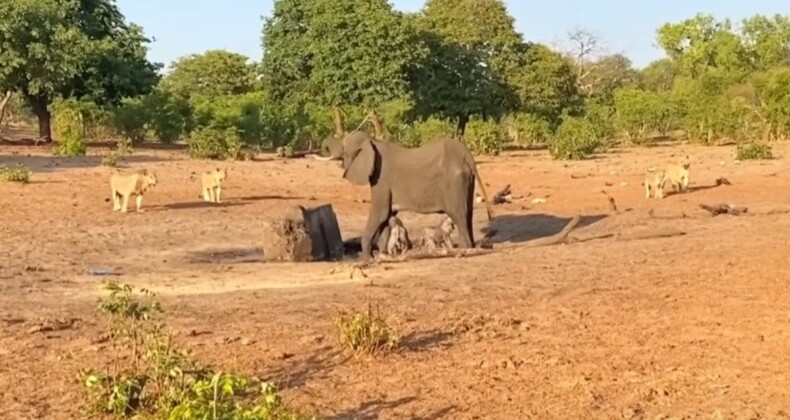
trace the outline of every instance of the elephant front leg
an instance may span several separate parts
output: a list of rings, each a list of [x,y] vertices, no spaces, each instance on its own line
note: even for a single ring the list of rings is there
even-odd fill
[[[361,259],[366,260],[372,258],[372,248],[371,250],[372,241],[383,235],[382,228],[388,221],[390,214],[390,205],[389,200],[376,200],[375,195],[371,202],[371,206],[366,226],[361,239],[361,244],[362,252]]]

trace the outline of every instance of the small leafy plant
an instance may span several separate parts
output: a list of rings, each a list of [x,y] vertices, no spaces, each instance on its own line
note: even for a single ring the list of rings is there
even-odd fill
[[[24,184],[28,183],[32,174],[29,168],[24,165],[20,163],[13,166],[9,167],[4,166],[0,167],[0,176],[4,181],[11,182],[16,182]]]
[[[129,156],[133,153],[132,141],[127,139],[128,140],[122,140],[117,143],[116,149],[103,157],[101,163],[104,166],[112,167],[116,167],[119,161],[122,157]]]
[[[335,319],[334,323],[338,334],[340,345],[348,348],[355,352],[360,353],[374,354],[390,350],[397,346],[398,340],[395,332],[386,322],[381,316],[379,308],[374,313],[370,302],[366,311],[362,312],[348,312],[339,314]]]
[[[136,295],[131,286],[110,283],[103,286],[110,294],[99,300],[99,308],[107,317],[107,328],[114,355],[109,365],[102,369],[83,370],[78,377],[86,392],[85,415],[110,416],[117,419],[128,418],[159,418],[171,420],[209,419],[224,420],[241,419],[258,420],[298,420],[307,418],[287,408],[275,385],[257,380],[224,372],[214,372],[192,360],[189,353],[176,346],[170,333],[165,333],[165,324],[161,321],[162,307],[153,299],[155,294],[143,289]]]
[[[761,143],[748,142],[750,143],[738,143],[736,151],[736,160],[769,160],[774,159],[773,151],[770,145]]]

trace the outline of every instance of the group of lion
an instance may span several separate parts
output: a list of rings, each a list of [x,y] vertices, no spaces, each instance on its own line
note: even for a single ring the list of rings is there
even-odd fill
[[[112,193],[113,207],[113,211],[127,212],[128,202],[132,195],[136,196],[136,212],[142,212],[141,206],[143,197],[145,193],[149,188],[157,185],[158,180],[155,172],[143,168],[126,173],[116,173],[111,176],[110,183]],[[201,187],[202,197],[206,202],[221,203],[221,189],[222,183],[227,179],[227,168],[217,168],[213,170],[201,173]]]

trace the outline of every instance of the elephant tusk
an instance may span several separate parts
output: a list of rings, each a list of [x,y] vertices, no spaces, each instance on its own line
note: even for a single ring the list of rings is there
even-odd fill
[[[323,157],[316,155],[312,155],[316,160],[323,161],[328,161],[333,159],[333,157],[331,156],[327,157]]]

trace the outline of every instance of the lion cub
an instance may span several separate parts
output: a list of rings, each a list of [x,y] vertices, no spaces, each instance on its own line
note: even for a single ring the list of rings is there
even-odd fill
[[[127,173],[116,173],[111,176],[110,181],[113,199],[113,211],[127,212],[128,200],[131,195],[136,195],[136,212],[142,212],[141,207],[143,195],[148,188],[157,185],[157,178],[155,172],[150,172],[146,169],[142,169]]]
[[[202,198],[206,201],[210,202],[221,203],[221,183],[227,179],[227,168],[220,169],[220,168],[213,169],[215,170],[203,172],[201,176],[202,192]]]
[[[429,249],[441,248],[448,249],[448,250],[453,248],[453,244],[450,235],[455,229],[455,225],[450,217],[446,217],[438,227],[429,227],[424,229],[420,242],[420,247],[425,247]]]
[[[670,164],[664,169],[659,171],[653,175],[648,175],[645,180],[646,197],[651,198],[651,189],[655,190],[655,197],[660,199],[664,198],[663,188],[668,181],[671,184],[673,191],[684,192],[688,191],[690,164],[687,156],[684,162]]]
[[[395,216],[390,216],[388,223],[390,228],[388,241],[387,242],[387,254],[393,256],[397,256],[405,254],[411,247],[411,242],[408,236],[408,232],[400,219]]]

